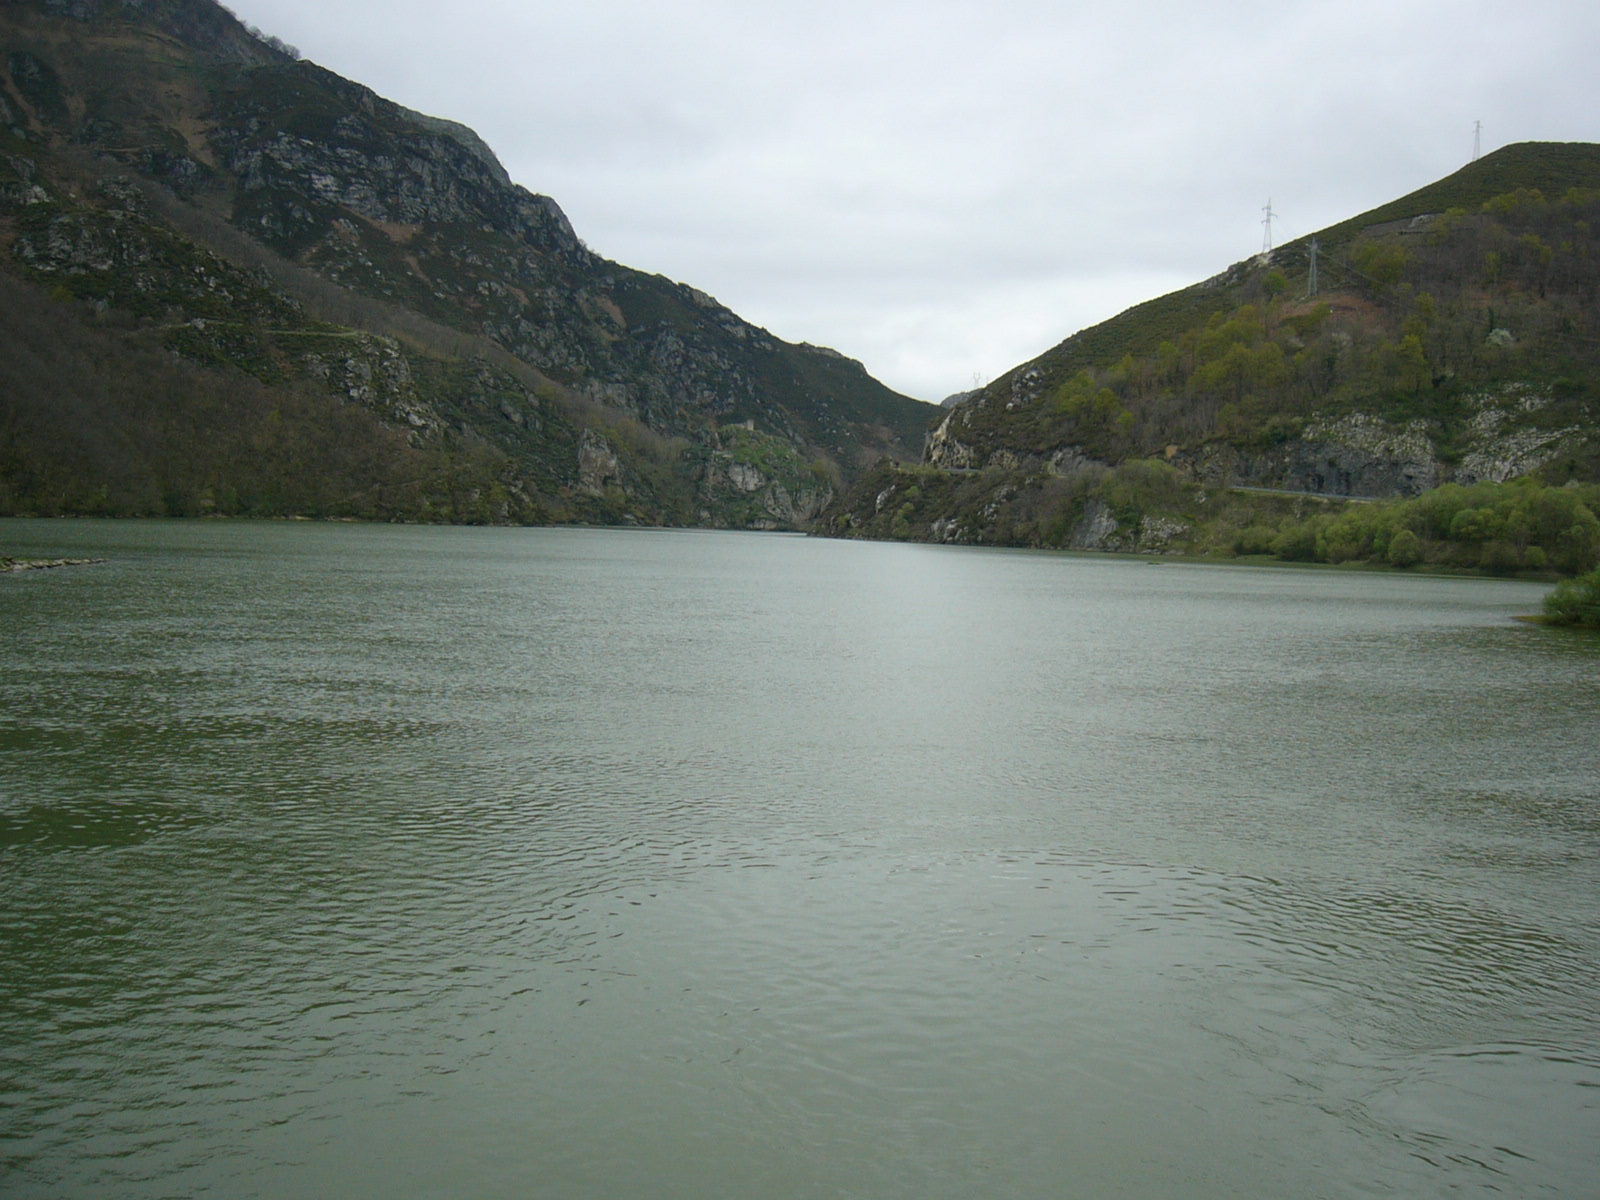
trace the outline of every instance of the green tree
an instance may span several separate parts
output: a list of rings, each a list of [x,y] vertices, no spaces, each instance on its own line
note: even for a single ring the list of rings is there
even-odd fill
[[[1274,540],[1277,536],[1277,531],[1273,526],[1257,523],[1240,530],[1234,539],[1233,546],[1235,553],[1243,555],[1271,554]]]
[[[1274,555],[1289,561],[1316,561],[1318,552],[1318,535],[1329,522],[1327,517],[1315,517],[1292,526],[1278,535],[1271,544]]]
[[[1523,564],[1515,546],[1505,540],[1495,539],[1485,543],[1481,552],[1479,562],[1480,568],[1493,574],[1507,574],[1515,571]]]
[[[1355,268],[1382,291],[1386,291],[1404,277],[1411,261],[1411,256],[1402,246],[1390,241],[1370,241],[1359,244],[1351,253],[1351,259]]]
[[[1416,534],[1407,528],[1401,528],[1391,536],[1386,557],[1390,565],[1399,568],[1411,567],[1422,559],[1422,544]]]
[[[1600,560],[1600,522],[1591,514],[1587,514],[1588,520],[1577,520],[1559,535],[1551,552],[1551,561],[1561,572],[1576,574],[1592,570]]]
[[[1600,629],[1600,568],[1575,578],[1563,581],[1544,599],[1544,610],[1550,623]]]
[[[1395,383],[1400,390],[1415,395],[1431,382],[1432,375],[1420,336],[1414,333],[1408,333],[1403,337],[1394,354]]]
[[[1493,509],[1486,507],[1463,509],[1456,513],[1449,525],[1449,535],[1452,540],[1466,542],[1484,542],[1495,536],[1500,531],[1500,524]]]

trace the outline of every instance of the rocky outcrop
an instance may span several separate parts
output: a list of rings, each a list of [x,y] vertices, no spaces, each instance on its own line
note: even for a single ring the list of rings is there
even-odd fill
[[[232,190],[233,219],[242,229],[354,290],[402,301],[447,324],[481,333],[559,382],[673,435],[695,436],[707,423],[751,419],[788,440],[848,456],[867,439],[880,454],[908,438],[920,440],[929,407],[896,395],[872,380],[860,365],[829,349],[783,343],[698,289],[606,262],[584,247],[554,199],[516,187],[477,136],[460,126],[414,113],[308,63],[288,63],[250,73],[219,101],[210,142]],[[838,419],[834,401],[842,395],[862,417]],[[292,105],[297,117],[286,123],[280,114]]]
[[[959,408],[946,415],[927,437],[923,459],[926,464],[946,470],[967,471],[994,469],[1009,471],[1039,470],[1051,476],[1070,476],[1090,466],[1102,465],[1079,446],[1069,445],[1057,447],[1047,453],[1022,450],[1003,444],[996,444],[966,433],[967,410]]]
[[[577,452],[577,488],[579,492],[594,497],[603,496],[608,487],[620,487],[625,479],[621,461],[607,439],[594,430],[585,428],[580,435]]]
[[[1483,481],[1500,482],[1532,472],[1581,445],[1586,440],[1583,428],[1575,424],[1545,424],[1544,415],[1552,406],[1553,398],[1548,390],[1525,385],[1511,385],[1504,388],[1480,392],[1469,399],[1476,411],[1468,421],[1469,435],[1466,448],[1455,468],[1454,481],[1468,484]]]
[[[945,416],[928,436],[923,457],[928,464],[949,470],[963,470],[976,469],[980,461],[976,447],[960,440],[957,434],[956,411]]]
[[[1284,478],[1294,490],[1344,496],[1381,497],[1418,494],[1439,484],[1438,452],[1425,422],[1415,420],[1399,426],[1370,414],[1358,413],[1310,423],[1301,438],[1288,449]]]
[[[707,502],[702,510],[702,519],[706,524],[724,527],[772,530],[808,528],[823,511],[834,495],[830,487],[818,486],[792,488],[781,481],[747,473],[743,481],[734,486],[740,496],[731,502],[713,469],[706,477],[700,494]]]
[[[1066,542],[1068,548],[1082,550],[1106,550],[1119,538],[1120,526],[1109,506],[1103,500],[1096,498],[1089,501],[1082,516],[1075,522]]]
[[[793,529],[809,527],[835,496],[829,474],[803,461],[784,441],[741,426],[724,428],[705,451],[698,488],[703,522],[733,527],[763,529]]]
[[[570,266],[583,267],[593,260],[554,201],[511,184],[502,166],[474,136],[469,140],[453,124],[419,116],[310,63],[292,63],[247,74],[239,90],[221,102],[209,141],[218,162],[237,182],[236,220],[269,243],[297,250],[302,239],[323,238],[336,213],[349,213],[378,225],[419,226],[485,224]],[[311,98],[322,111],[286,125],[278,117],[286,102]]]
[[[1131,520],[1121,520],[1107,502],[1097,497],[1087,501],[1082,515],[1074,524],[1065,542],[1066,548],[1127,553],[1161,554],[1170,552],[1191,530],[1190,523],[1176,518],[1142,514]]]
[[[293,341],[304,369],[348,400],[381,413],[388,422],[408,430],[415,441],[440,432],[444,424],[440,410],[420,393],[409,361],[395,338],[372,335],[344,335],[322,336],[310,334],[280,341]]]
[[[1554,404],[1548,389],[1517,382],[1471,395],[1467,401],[1473,412],[1456,440],[1457,454],[1447,460],[1427,421],[1389,422],[1372,413],[1353,413],[1308,422],[1300,436],[1264,452],[1216,442],[1189,452],[1174,451],[1173,459],[1196,479],[1215,484],[1256,487],[1338,497],[1379,498],[1414,496],[1445,483],[1501,482],[1527,474],[1584,445],[1587,436],[1581,424],[1552,422],[1547,414]]]
[[[112,177],[96,189],[105,207],[75,203],[58,192],[32,184],[14,211],[16,234],[10,249],[13,261],[24,273],[41,282],[64,285],[75,297],[99,301],[139,316],[257,323],[268,328],[302,322],[300,306],[270,287],[259,275],[194,245],[147,214],[137,191]]]
[[[1438,485],[1444,469],[1426,423],[1415,421],[1399,426],[1363,412],[1309,422],[1301,436],[1269,450],[1253,450],[1226,443],[1210,443],[1190,452],[1174,451],[1173,460],[1197,479],[1224,486],[1242,486],[1350,497],[1412,496]]]

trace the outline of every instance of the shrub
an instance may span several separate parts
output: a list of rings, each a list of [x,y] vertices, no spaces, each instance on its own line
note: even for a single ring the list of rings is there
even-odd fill
[[[1516,571],[1521,565],[1521,558],[1515,546],[1505,541],[1496,539],[1484,544],[1479,561],[1480,568],[1492,574],[1508,574]]]
[[[1420,540],[1411,530],[1403,528],[1395,533],[1390,541],[1387,552],[1387,560],[1391,566],[1402,568],[1414,565],[1422,558],[1422,548]]]
[[[1278,535],[1272,545],[1273,552],[1279,557],[1291,561],[1315,561],[1317,557],[1318,534],[1330,523],[1324,517],[1316,517],[1291,527]]]
[[[1600,568],[1578,577],[1562,581],[1545,597],[1544,608],[1546,617],[1551,624],[1600,628]]]
[[[1236,553],[1247,555],[1271,554],[1278,531],[1273,526],[1262,524],[1252,524],[1238,532],[1232,545]]]

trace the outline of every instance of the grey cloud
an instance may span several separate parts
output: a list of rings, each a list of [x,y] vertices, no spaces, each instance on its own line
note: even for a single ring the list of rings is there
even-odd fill
[[[698,286],[785,339],[836,345],[897,388],[933,400],[1007,368],[1130,304],[1213,273],[1260,248],[1260,207],[1272,198],[1284,240],[1383,202],[1460,167],[1470,155],[1473,120],[1485,121],[1485,149],[1517,139],[1595,140],[1600,84],[1588,60],[1600,38],[1600,8],[1584,2],[1293,0],[1275,6],[1143,0],[1117,6],[1040,0],[784,0],[759,6],[731,0],[532,7],[509,0],[460,0],[449,8],[416,0],[238,0],[240,14],[324,64],[410,106],[465,122],[481,132],[519,183],[556,197],[597,252]]]

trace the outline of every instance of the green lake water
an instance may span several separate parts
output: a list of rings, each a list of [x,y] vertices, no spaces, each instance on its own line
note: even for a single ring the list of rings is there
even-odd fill
[[[1600,1177],[1600,639],[1514,621],[1537,608],[1544,586],[1483,580],[1198,565],[710,532],[464,529],[285,523],[0,521],[0,554],[107,558],[99,565],[0,576],[0,1194],[10,1200],[73,1197],[1026,1198],[1596,1196]]]

